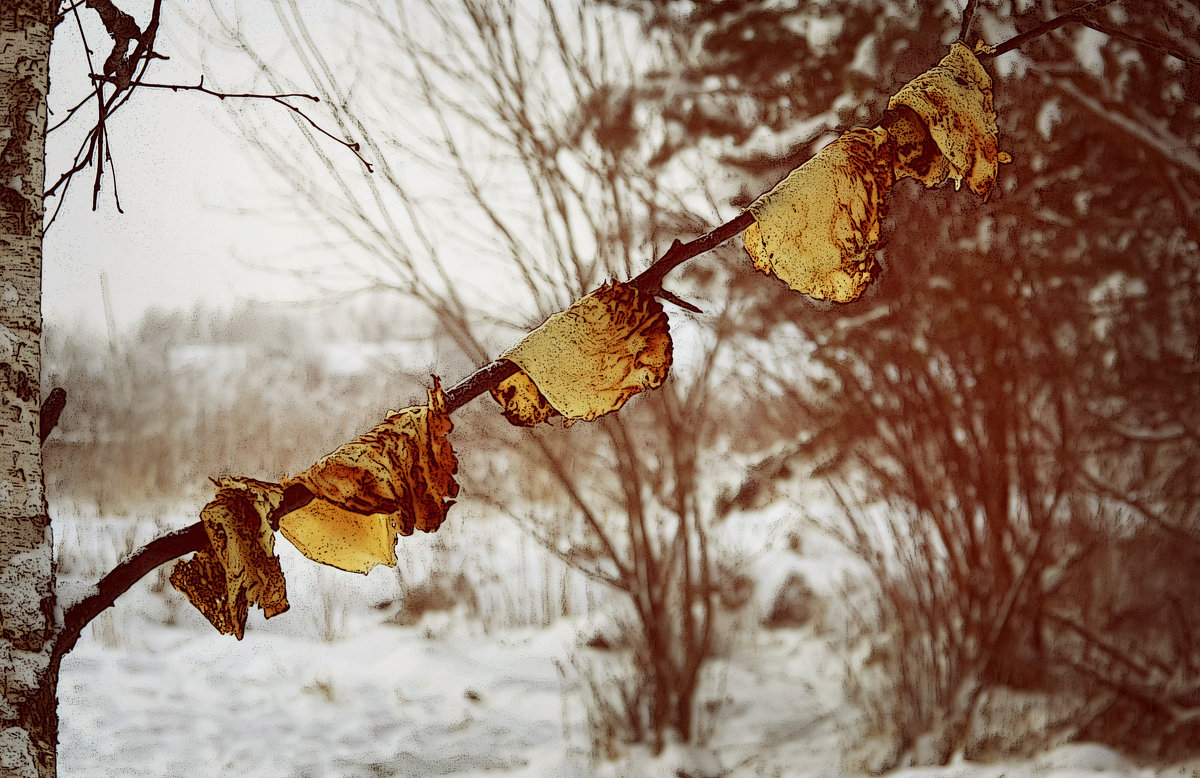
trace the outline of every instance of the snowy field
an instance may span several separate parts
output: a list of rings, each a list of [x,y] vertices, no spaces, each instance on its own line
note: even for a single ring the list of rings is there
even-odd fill
[[[243,641],[216,634],[188,604],[152,574],[97,620],[63,662],[60,688],[61,735],[59,773],[64,778],[91,776],[510,776],[829,776],[854,774],[844,755],[853,749],[860,726],[842,691],[847,664],[816,627],[764,630],[753,617],[732,624],[728,644],[707,668],[700,699],[704,746],[669,746],[655,759],[643,747],[626,747],[611,760],[593,760],[578,673],[580,657],[602,667],[607,652],[584,647],[587,636],[609,621],[609,601],[555,565],[507,521],[473,518],[423,538],[400,539],[412,547],[397,571],[378,569],[365,578],[318,568],[280,544],[293,609],[266,623],[255,610]],[[893,776],[1081,778],[1085,776],[1200,776],[1200,763],[1141,769],[1104,747],[1072,743],[1029,762],[981,765],[958,761],[946,767],[902,770]],[[63,574],[91,581],[123,548],[157,534],[152,522],[57,516]],[[403,582],[413,588],[436,570],[462,572],[457,585],[474,589],[473,598],[403,619]],[[748,568],[763,589],[786,561],[778,551],[759,549],[759,563]],[[547,590],[564,593],[569,607],[547,605]],[[814,571],[813,560],[797,560],[797,568]],[[173,527],[188,521],[182,513],[169,518]]]

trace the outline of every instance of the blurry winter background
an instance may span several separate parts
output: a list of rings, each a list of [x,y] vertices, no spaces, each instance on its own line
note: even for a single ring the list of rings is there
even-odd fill
[[[61,670],[62,776],[683,775],[1196,775],[1200,767],[1200,361],[1200,13],[1194,3],[1123,1],[992,61],[1002,148],[1013,154],[991,199],[903,182],[892,191],[880,280],[854,305],[816,303],[753,271],[737,241],[674,272],[666,286],[704,309],[698,316],[670,308],[677,361],[668,385],[598,423],[515,431],[484,397],[454,416],[464,495],[439,533],[400,539],[398,567],[358,576],[312,565],[279,540],[292,610],[268,622],[253,615],[244,642],[220,636],[166,582],[170,565],[149,576],[92,624]],[[375,172],[275,104],[142,89],[109,126],[124,216],[116,213],[108,176],[93,214],[89,181],[76,181],[46,239],[44,387],[65,386],[69,404],[44,451],[62,590],[93,581],[154,535],[193,522],[220,474],[280,479],[422,396],[431,371],[452,384],[516,340],[523,331],[608,278],[629,278],[669,246],[722,223],[842,130],[878,121],[892,92],[942,57],[960,27],[957,3],[624,2],[230,2],[165,8],[152,80],[243,91],[316,93],[323,101],[305,110],[336,135],[359,141]],[[70,13],[56,34],[52,107],[59,117],[87,93],[80,34]],[[1052,2],[981,2],[973,34],[996,43],[1067,9]],[[51,134],[51,181],[76,152],[70,125]],[[91,9],[77,9],[93,51],[108,50]]]

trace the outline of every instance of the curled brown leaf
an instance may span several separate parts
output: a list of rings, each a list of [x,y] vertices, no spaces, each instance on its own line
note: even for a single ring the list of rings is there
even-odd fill
[[[312,502],[281,517],[280,532],[310,559],[348,571],[365,573],[377,565],[396,565],[395,545],[398,535],[410,535],[416,530],[433,533],[442,523],[459,490],[455,475],[459,464],[447,436],[453,427],[446,406],[446,396],[435,376],[428,405],[412,407],[390,414],[383,423],[323,458],[303,472],[284,482],[285,487],[299,482],[316,496]]]
[[[235,635],[239,640],[243,637],[249,604],[258,604],[268,619],[288,609],[285,583],[279,560],[274,554],[274,534],[268,523],[269,514],[282,502],[283,490],[279,485],[247,478],[223,477],[217,483],[217,496],[200,512],[211,546],[176,564],[170,579],[172,584],[192,602],[220,632]]]
[[[503,407],[503,416],[516,426],[529,427],[548,421],[551,417],[559,415],[525,372],[519,370],[501,381],[491,392],[492,396]]]
[[[904,107],[912,110],[921,119],[941,154],[932,164],[919,170],[897,166],[896,177],[915,177],[931,188],[950,177],[958,187],[964,180],[972,192],[987,199],[995,183],[999,163],[1008,159],[998,149],[998,129],[990,77],[972,51],[960,42],[951,44],[950,53],[932,68],[903,86],[889,101],[889,111]]]

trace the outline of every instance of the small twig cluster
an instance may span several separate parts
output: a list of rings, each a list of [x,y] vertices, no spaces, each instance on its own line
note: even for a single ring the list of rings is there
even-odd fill
[[[67,110],[64,117],[46,129],[49,134],[65,126],[89,103],[94,101],[97,112],[95,122],[85,135],[73,158],[72,163],[44,193],[45,197],[58,196],[59,200],[45,227],[54,223],[66,199],[66,193],[76,174],[93,166],[92,210],[97,210],[106,165],[111,176],[114,202],[119,213],[124,213],[120,203],[116,172],[107,125],[108,120],[124,105],[138,88],[167,89],[174,91],[195,91],[223,100],[227,98],[267,100],[286,107],[320,133],[351,150],[370,173],[373,166],[363,157],[358,143],[338,137],[324,128],[289,99],[303,99],[320,102],[316,96],[300,93],[273,94],[221,92],[205,87],[202,75],[197,85],[152,83],[142,80],[152,60],[170,58],[153,50],[159,27],[162,0],[155,0],[145,29],[140,28],[134,18],[120,9],[110,0],[85,0],[65,7],[60,14],[60,20],[69,14],[73,17],[84,46],[92,88],[88,95]],[[80,5],[95,10],[114,44],[103,64],[101,72],[97,72],[79,10]]]
[[[1117,0],[1091,0],[1065,13],[1055,17],[985,51],[980,52],[980,59],[991,58],[1018,49],[1025,44],[1069,24],[1079,24],[1107,35],[1147,49],[1171,56],[1191,65],[1200,65],[1200,57],[1193,56],[1161,41],[1155,41],[1128,33],[1091,17],[1093,13],[1106,6],[1113,4]],[[965,41],[970,27],[971,16],[976,0],[969,0],[963,23],[960,39]]]

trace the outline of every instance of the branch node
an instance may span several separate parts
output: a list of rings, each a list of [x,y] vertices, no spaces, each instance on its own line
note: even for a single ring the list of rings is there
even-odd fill
[[[55,387],[42,405],[40,412],[40,443],[44,444],[56,425],[65,406],[67,395],[66,391],[61,387]]]

